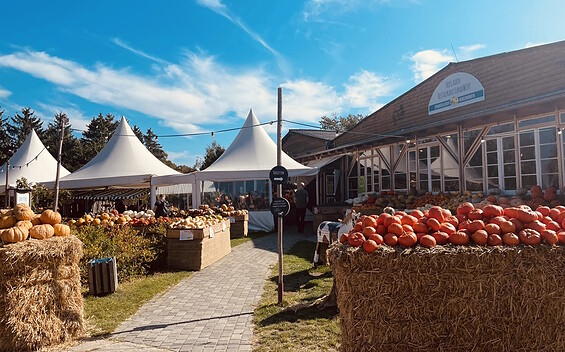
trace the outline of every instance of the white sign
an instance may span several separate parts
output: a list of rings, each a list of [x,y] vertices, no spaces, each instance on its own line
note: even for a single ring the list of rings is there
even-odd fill
[[[212,227],[209,227],[209,237],[212,238],[214,237],[214,231]]]
[[[235,223],[236,221],[234,217],[230,217],[228,218],[230,222],[231,223]]]
[[[29,206],[31,206],[30,201],[30,193],[24,193],[16,192],[16,204],[24,203],[25,204]]]
[[[179,240],[183,241],[184,240],[192,240],[194,239],[194,235],[193,235],[192,231],[188,230],[180,230],[179,239]]]
[[[224,221],[222,221],[222,232],[226,231],[226,222]]]
[[[431,115],[481,101],[485,100],[485,93],[484,88],[477,78],[470,74],[462,72],[457,72],[443,79],[434,91],[432,96],[429,101],[428,110],[429,115]]]

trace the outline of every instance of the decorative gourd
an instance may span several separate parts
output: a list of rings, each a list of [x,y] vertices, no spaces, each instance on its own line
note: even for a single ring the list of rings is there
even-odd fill
[[[517,196],[525,196],[528,192],[529,191],[525,188],[517,188],[516,193]]]
[[[30,220],[33,225],[39,225],[41,224],[41,220],[40,219],[41,215],[39,214],[35,214],[33,218]]]
[[[488,194],[491,195],[501,195],[501,189],[497,187],[493,187],[493,188],[488,189]]]
[[[0,239],[4,242],[13,243],[26,240],[29,234],[28,229],[22,226],[16,226],[6,229],[0,230]]]
[[[53,224],[54,231],[54,235],[57,236],[66,236],[70,235],[70,228],[68,225],[64,224],[55,224],[54,226]]]
[[[20,227],[20,226],[24,227],[28,230],[29,230],[34,226],[31,221],[27,220],[21,220],[23,221],[18,221],[15,225],[15,226]]]
[[[30,207],[23,203],[19,203],[21,204],[17,204],[14,208],[14,214],[17,220],[21,221],[22,220],[31,220],[34,216],[35,215],[33,211],[32,211]]]
[[[41,223],[45,224],[49,224],[53,225],[58,224],[61,222],[61,216],[59,213],[49,209],[43,212],[40,217]]]
[[[32,238],[39,239],[46,239],[52,237],[54,234],[54,229],[52,225],[48,224],[43,224],[41,225],[36,225],[32,227],[29,231],[30,234]]]
[[[17,223],[17,219],[14,216],[10,215],[8,216],[4,216],[0,217],[0,229],[6,229],[12,227]]]

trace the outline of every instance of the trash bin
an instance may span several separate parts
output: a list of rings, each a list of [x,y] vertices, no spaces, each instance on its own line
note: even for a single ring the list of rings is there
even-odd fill
[[[89,262],[89,293],[93,295],[103,295],[115,292],[118,286],[116,258],[114,257],[108,258],[94,259]]]

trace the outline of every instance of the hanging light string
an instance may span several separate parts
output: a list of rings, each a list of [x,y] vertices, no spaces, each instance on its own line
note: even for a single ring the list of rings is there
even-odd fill
[[[23,166],[28,167],[33,161],[37,160],[41,153],[47,149],[47,147],[44,147],[37,155],[27,162],[20,165],[11,165],[9,166],[13,169],[17,168],[21,169]],[[1,172],[4,172],[4,169],[2,169]]]

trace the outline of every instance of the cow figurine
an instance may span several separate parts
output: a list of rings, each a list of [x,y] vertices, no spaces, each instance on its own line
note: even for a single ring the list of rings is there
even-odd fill
[[[352,229],[360,214],[355,212],[354,210],[348,209],[343,220],[337,222],[329,221],[324,221],[318,226],[317,233],[317,242],[316,249],[314,254],[313,267],[317,267],[319,265],[327,265],[327,259],[326,252],[330,244],[338,240],[342,234],[347,233]]]

